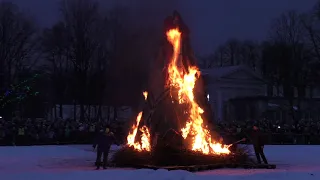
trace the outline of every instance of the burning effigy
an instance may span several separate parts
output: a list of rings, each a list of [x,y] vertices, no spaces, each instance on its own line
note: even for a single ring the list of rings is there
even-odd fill
[[[166,17],[164,28],[164,40],[166,44],[162,50],[162,54],[157,62],[159,71],[155,70],[151,71],[157,79],[152,79],[150,85],[150,89],[142,93],[146,102],[150,106],[137,114],[137,117],[128,134],[126,147],[116,152],[113,158],[113,162],[118,166],[150,165],[155,166],[181,166],[200,165],[230,162],[240,161],[244,162],[249,160],[248,155],[243,152],[235,153],[230,150],[231,144],[225,144],[216,136],[214,136],[204,116],[205,108],[200,106],[202,99],[197,92],[203,90],[203,85],[198,83],[201,73],[195,62],[190,44],[188,27],[186,26],[178,12],[174,11],[173,16]]]

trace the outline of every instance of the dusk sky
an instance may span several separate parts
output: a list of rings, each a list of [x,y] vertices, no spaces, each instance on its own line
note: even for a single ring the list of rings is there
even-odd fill
[[[174,9],[178,9],[181,13],[186,23],[191,30],[192,36],[191,40],[196,53],[204,55],[213,51],[213,49],[230,38],[249,39],[260,41],[267,37],[271,21],[282,13],[289,10],[296,10],[300,12],[310,11],[318,0],[176,0],[177,3],[167,3],[171,0],[159,0],[155,1],[149,0],[147,7],[152,10],[151,13],[158,13],[158,16],[164,19],[167,12],[170,12]],[[57,21],[59,17],[58,6],[59,0],[10,0],[20,6],[23,10],[33,14],[37,21],[44,27],[48,27]],[[99,0],[102,2],[102,6],[108,6],[108,2],[115,0]],[[122,0],[134,5],[136,2],[142,0]],[[159,23],[162,23],[159,18],[158,17]],[[164,4],[161,2],[167,2]]]

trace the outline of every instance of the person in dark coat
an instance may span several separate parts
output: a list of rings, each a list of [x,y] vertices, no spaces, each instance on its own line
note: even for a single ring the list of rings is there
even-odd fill
[[[96,146],[98,146],[97,149],[96,163],[97,169],[99,169],[101,165],[101,158],[103,155],[103,160],[102,164],[104,169],[108,168],[107,167],[107,161],[110,148],[112,144],[116,143],[116,140],[113,134],[110,130],[109,128],[106,128],[104,132],[98,134],[94,142],[93,147],[95,151]]]
[[[261,164],[261,157],[264,162],[264,163],[267,164],[268,164],[267,160],[264,153],[264,140],[258,127],[257,126],[253,126],[253,129],[251,134],[251,138],[253,145],[256,157],[259,164]]]

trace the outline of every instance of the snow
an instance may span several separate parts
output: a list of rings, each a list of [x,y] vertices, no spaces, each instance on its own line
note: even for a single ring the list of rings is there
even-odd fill
[[[300,180],[319,179],[320,175],[320,156],[316,156],[320,150],[320,146],[292,146],[288,145],[278,146],[265,146],[265,153],[270,163],[277,165],[277,169],[272,170],[268,169],[253,169],[249,170],[243,169],[221,169],[209,171],[194,173],[183,171],[151,170],[147,169],[136,170],[134,169],[121,169],[114,168],[106,170],[94,170],[93,164],[95,159],[95,153],[90,145],[68,145],[64,146],[40,146],[12,147],[0,147],[0,180],[23,180],[27,179],[34,180],[70,180],[74,179],[78,180],[99,179],[126,180],[126,179],[153,180],[193,180],[197,179],[201,180],[222,178],[225,180],[278,179],[289,180]],[[113,147],[114,150],[119,147]]]

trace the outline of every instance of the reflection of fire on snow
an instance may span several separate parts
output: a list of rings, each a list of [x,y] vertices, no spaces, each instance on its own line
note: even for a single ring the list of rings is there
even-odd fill
[[[181,32],[177,29],[171,29],[166,33],[167,37],[167,40],[172,44],[173,48],[173,54],[170,62],[168,68],[168,74],[167,85],[172,89],[176,89],[177,93],[176,95],[180,104],[187,104],[189,108],[188,113],[189,117],[186,124],[184,128],[181,129],[182,135],[184,139],[190,138],[192,141],[192,145],[191,149],[194,151],[198,151],[204,154],[228,154],[230,153],[228,145],[224,145],[216,142],[212,139],[210,132],[207,127],[204,126],[204,122],[201,115],[204,111],[195,101],[193,90],[195,86],[196,80],[200,77],[200,72],[197,67],[193,66],[188,66],[188,72],[187,74],[183,68],[178,66],[181,61],[180,51],[181,47]],[[139,129],[141,132],[141,137],[140,142],[135,142],[135,138],[139,125],[142,116],[142,112],[140,112],[137,117],[135,126],[134,124],[127,138],[127,144],[132,147],[139,151],[145,150],[150,151],[151,150],[150,143],[150,134],[148,128],[145,126]],[[147,100],[147,92],[142,93]]]

